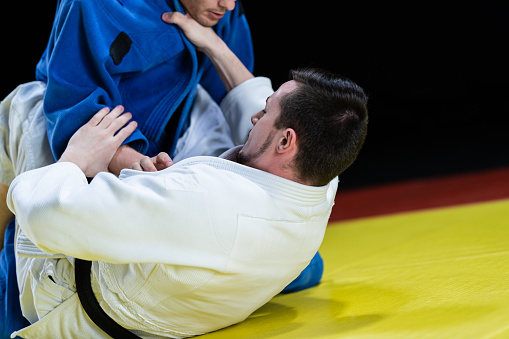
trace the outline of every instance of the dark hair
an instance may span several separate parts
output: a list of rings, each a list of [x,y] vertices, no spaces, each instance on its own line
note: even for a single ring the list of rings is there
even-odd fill
[[[290,77],[298,83],[297,88],[283,97],[280,102],[281,113],[274,126],[279,129],[290,128],[294,129],[297,135],[299,149],[294,160],[296,169],[301,180],[308,182],[315,186],[325,185],[341,173],[354,162],[364,142],[366,136],[368,119],[367,102],[368,98],[361,87],[346,78],[318,69],[291,70]]]

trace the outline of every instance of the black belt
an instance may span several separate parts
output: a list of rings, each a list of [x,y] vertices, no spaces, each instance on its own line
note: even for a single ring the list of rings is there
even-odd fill
[[[90,272],[91,274],[91,268],[92,262],[75,258],[75,278],[78,297],[86,313],[89,317],[96,325],[113,338],[125,339],[130,339],[141,338],[121,326],[105,313],[99,304],[92,290]]]

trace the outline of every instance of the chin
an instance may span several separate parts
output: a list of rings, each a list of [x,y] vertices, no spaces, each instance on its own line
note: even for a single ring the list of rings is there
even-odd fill
[[[244,145],[239,145],[241,146],[237,146],[225,152],[221,155],[218,157],[228,160],[232,161],[237,162],[237,157],[240,151],[242,150],[243,146]]]
[[[210,17],[205,14],[202,14],[202,15],[195,19],[199,24],[205,27],[211,27],[215,26],[218,22],[220,20],[210,18]]]

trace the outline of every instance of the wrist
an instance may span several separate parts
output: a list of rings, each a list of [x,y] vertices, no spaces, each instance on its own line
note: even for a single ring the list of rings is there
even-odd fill
[[[226,44],[217,34],[213,34],[210,38],[206,40],[208,44],[198,49],[208,56],[211,60],[221,58],[225,53],[226,52],[230,51],[228,46]]]
[[[57,163],[64,162],[69,162],[74,164],[79,167],[82,172],[85,173],[86,173],[86,166],[80,162],[80,157],[78,156],[74,156],[71,151],[66,150],[62,155],[57,162]]]
[[[118,176],[120,174],[121,170],[127,168],[131,168],[133,164],[139,161],[144,155],[138,152],[131,147],[127,145],[122,145],[117,151],[110,162],[108,166],[108,170]]]

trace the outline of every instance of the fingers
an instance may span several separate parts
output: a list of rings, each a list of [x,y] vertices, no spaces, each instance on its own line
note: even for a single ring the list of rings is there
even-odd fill
[[[137,162],[133,164],[131,168],[134,170],[141,171],[143,171],[142,166],[141,168],[140,162]]]
[[[167,23],[172,24],[176,24],[180,26],[185,18],[185,17],[182,13],[178,12],[167,12],[162,15],[162,20]]]
[[[109,130],[110,132],[115,133],[118,131],[126,124],[130,121],[132,117],[131,113],[128,112],[116,117],[115,117],[107,127],[105,125],[105,129]],[[108,116],[103,119],[104,120],[108,118],[112,118],[109,116],[113,114],[111,112]]]
[[[167,23],[170,24],[174,24],[181,28],[187,36],[192,28],[193,26],[193,21],[196,25],[200,25],[195,21],[193,20],[189,14],[185,14],[185,15],[179,12],[167,12],[162,15],[162,20]]]
[[[96,127],[103,128],[108,131],[121,143],[137,128],[137,124],[134,120],[127,124],[132,118],[132,114],[128,112],[122,114],[124,111],[124,106],[118,105],[112,110],[106,107],[97,112],[89,122],[92,126]]]
[[[100,110],[90,119],[89,124],[93,126],[97,126],[110,111],[109,107],[105,107]]]
[[[109,107],[105,107],[100,110],[90,119],[89,124],[94,127],[100,125],[105,128],[108,128],[113,121],[124,112],[124,106],[118,105],[111,111]]]
[[[155,158],[155,165],[158,170],[162,170],[171,166],[174,164],[172,160],[168,154],[164,152],[160,152]]]
[[[173,165],[174,164],[172,160],[167,153],[161,151],[156,157],[150,158],[146,156],[142,158],[139,162],[134,163],[131,168],[135,170],[149,172],[153,172],[163,170]]]
[[[116,120],[124,111],[124,107],[120,105],[116,106],[116,107],[103,117],[102,121],[97,125],[105,128],[109,128],[112,123],[116,121]],[[124,124],[129,120],[130,120],[130,116],[129,119],[125,121]]]
[[[167,12],[162,14],[161,19],[165,22],[169,24],[173,24],[173,16],[174,12]]]
[[[135,121],[131,121],[130,123],[118,131],[118,133],[113,137],[116,138],[119,144],[121,144],[134,132],[137,127],[137,122]]]
[[[148,172],[153,172],[157,171],[157,169],[151,158],[150,158],[147,156],[146,156],[142,158],[139,163],[143,171]]]

